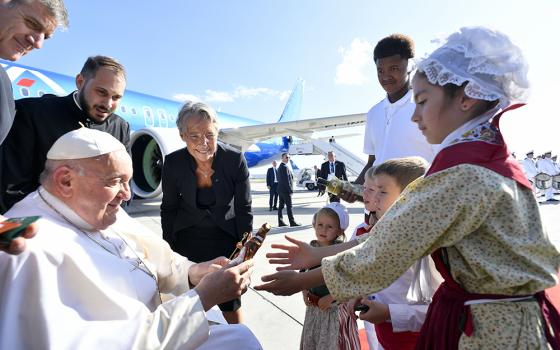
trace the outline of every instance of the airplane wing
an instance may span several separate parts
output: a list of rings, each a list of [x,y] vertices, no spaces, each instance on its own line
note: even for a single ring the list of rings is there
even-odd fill
[[[357,126],[365,124],[366,114],[356,114],[328,117],[308,119],[303,119],[292,121],[253,125],[234,128],[221,129],[219,139],[224,142],[245,149],[249,146],[259,141],[276,137],[289,136],[293,136],[305,139],[309,138],[314,132],[344,128]]]

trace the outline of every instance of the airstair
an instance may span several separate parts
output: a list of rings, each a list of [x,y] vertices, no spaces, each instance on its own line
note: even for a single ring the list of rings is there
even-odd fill
[[[295,141],[290,145],[289,152],[292,155],[325,155],[330,151],[335,151],[336,159],[345,163],[348,175],[358,176],[365,166],[366,162],[356,155],[333,140],[327,141],[316,139],[310,139],[302,142]]]

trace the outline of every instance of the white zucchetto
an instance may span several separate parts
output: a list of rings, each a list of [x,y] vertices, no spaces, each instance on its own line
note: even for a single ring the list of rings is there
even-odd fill
[[[340,224],[340,228],[343,230],[347,229],[349,225],[349,215],[347,210],[345,206],[338,202],[333,202],[326,205],[325,208],[328,208],[334,211],[337,215],[339,219]]]
[[[94,157],[121,150],[126,151],[125,147],[122,143],[107,132],[106,132],[83,127],[69,132],[61,136],[52,146],[47,154],[47,159],[54,160],[62,160],[81,159]]]
[[[529,83],[527,77],[528,65],[519,47],[513,44],[508,36],[500,32],[483,27],[465,27],[449,36],[441,47],[435,50],[418,64],[418,70],[424,73],[431,84],[443,86],[449,83],[460,86],[466,81],[465,94],[472,98],[490,101],[500,100],[499,106],[504,107],[513,102],[526,102],[529,94]]]

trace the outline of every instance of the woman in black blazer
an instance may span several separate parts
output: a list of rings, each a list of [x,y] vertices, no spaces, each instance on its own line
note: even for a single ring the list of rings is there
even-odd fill
[[[177,123],[181,137],[186,143],[187,147],[174,152],[165,157],[162,178],[163,197],[161,207],[161,222],[164,239],[169,243],[173,250],[195,262],[207,261],[220,256],[229,257],[244,234],[252,230],[252,221],[249,173],[245,158],[241,152],[217,141],[219,130],[215,111],[209,106],[202,103],[187,102],[178,114]],[[232,301],[219,305],[228,323],[239,323],[241,316],[240,309],[240,298]]]

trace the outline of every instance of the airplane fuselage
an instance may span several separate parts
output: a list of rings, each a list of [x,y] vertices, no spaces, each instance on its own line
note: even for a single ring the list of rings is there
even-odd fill
[[[116,113],[125,119],[130,125],[132,132],[151,127],[160,128],[176,128],[176,117],[182,104],[179,102],[133,91],[127,89],[117,109]],[[0,60],[0,64],[4,67],[12,82],[14,98],[18,99],[30,97],[39,97],[45,94],[66,95],[76,90],[75,79],[72,77],[35,68],[28,67]],[[281,139],[277,138],[257,143],[244,153],[249,167],[257,166],[268,163],[273,159],[278,159],[281,153],[287,150]],[[222,129],[262,124],[263,122],[218,111],[219,124]],[[231,146],[240,146],[235,144]]]

